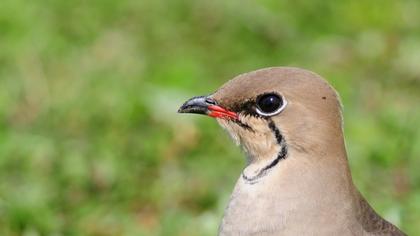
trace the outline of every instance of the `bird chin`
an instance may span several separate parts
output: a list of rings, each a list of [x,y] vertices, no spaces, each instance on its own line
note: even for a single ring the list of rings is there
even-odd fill
[[[240,138],[237,131],[235,129],[233,125],[232,121],[226,119],[220,118],[216,118],[217,121],[222,128],[227,131],[231,138],[237,146],[240,146]]]

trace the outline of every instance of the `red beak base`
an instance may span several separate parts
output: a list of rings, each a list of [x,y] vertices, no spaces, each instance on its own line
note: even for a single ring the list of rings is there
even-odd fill
[[[237,113],[233,112],[216,105],[211,105],[207,107],[209,112],[208,114],[210,117],[219,118],[229,119],[238,120],[238,116]]]

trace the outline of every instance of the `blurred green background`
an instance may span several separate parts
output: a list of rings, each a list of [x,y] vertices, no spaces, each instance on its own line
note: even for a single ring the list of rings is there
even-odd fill
[[[303,67],[315,71],[329,80],[340,93],[344,104],[345,130],[350,162],[356,184],[378,212],[411,235],[420,234],[420,0],[392,1],[324,1],[230,0],[197,1],[79,0],[72,1],[42,0],[2,0],[0,6],[0,235],[104,235],[215,235],[234,183],[244,165],[242,154],[212,118],[180,115],[175,112],[183,101],[194,95],[208,94],[237,74],[264,67],[283,65]]]

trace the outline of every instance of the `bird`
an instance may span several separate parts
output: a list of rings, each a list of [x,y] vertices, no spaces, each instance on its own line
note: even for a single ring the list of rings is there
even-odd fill
[[[338,93],[326,80],[319,75],[308,70],[292,67],[269,67],[236,76],[210,95],[192,97],[179,108],[178,113],[192,113],[206,115],[214,118],[229,134],[236,144],[241,147],[246,157],[246,164],[235,185],[218,230],[219,236],[242,235],[383,235],[405,235],[402,231],[376,213],[359,191],[353,182],[348,161],[343,131],[342,105]]]

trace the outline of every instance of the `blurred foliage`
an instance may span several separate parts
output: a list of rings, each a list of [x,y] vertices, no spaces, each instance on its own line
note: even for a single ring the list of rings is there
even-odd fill
[[[340,93],[344,104],[345,129],[350,162],[356,184],[378,212],[411,235],[420,234],[420,95],[420,0],[294,1],[259,0],[170,1],[100,0],[81,1],[25,0],[2,0],[0,7],[0,235],[214,235],[236,178],[244,165],[242,155],[213,120],[203,117],[177,115],[176,110],[183,101],[191,96],[209,93],[237,74],[264,67],[283,65],[303,67],[317,72],[329,80]]]

